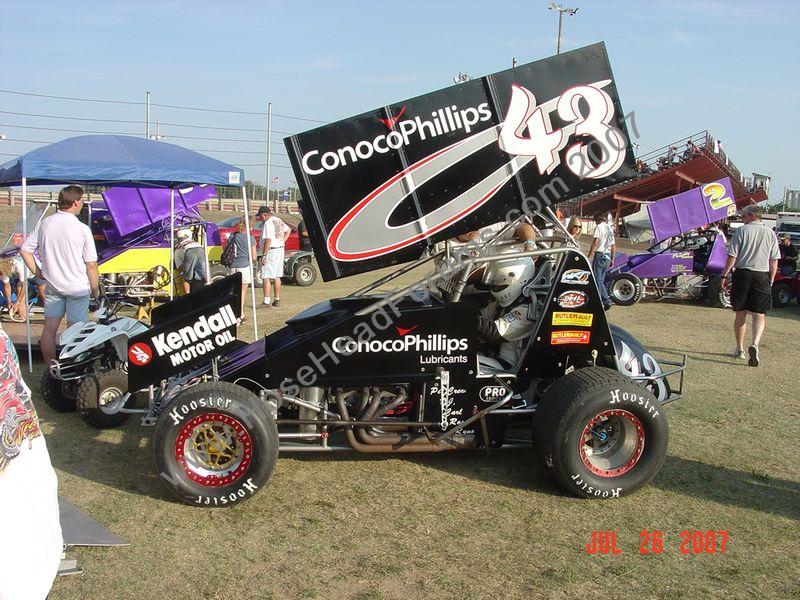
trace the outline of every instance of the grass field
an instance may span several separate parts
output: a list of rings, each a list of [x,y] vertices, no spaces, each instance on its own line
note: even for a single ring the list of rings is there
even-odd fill
[[[548,478],[530,450],[455,453],[398,457],[363,456],[351,453],[281,456],[269,485],[253,499],[233,509],[198,509],[176,503],[154,475],[149,431],[132,420],[120,430],[96,431],[72,414],[54,414],[38,398],[39,365],[30,380],[63,497],[132,543],[125,549],[79,548],[71,551],[86,573],[56,581],[50,598],[363,598],[469,597],[486,598],[577,597],[600,593],[615,597],[750,597],[783,598],[800,596],[800,572],[796,564],[800,545],[800,467],[796,457],[800,408],[797,390],[800,307],[772,312],[762,344],[763,365],[756,370],[725,356],[731,348],[731,312],[692,303],[642,303],[630,308],[613,308],[609,319],[631,331],[655,352],[678,351],[689,354],[686,398],[666,408],[671,430],[670,450],[662,471],[650,485],[626,498],[602,502],[579,500],[566,495]],[[258,308],[260,333],[272,331],[290,316],[319,299],[345,294],[374,278],[374,274],[306,288],[285,287],[281,308]],[[730,536],[725,554],[685,555],[680,552],[681,530],[727,530]],[[584,550],[594,530],[615,530],[621,555],[591,556]],[[663,530],[666,543],[661,555],[639,555],[640,531]],[[241,335],[253,337],[249,325]]]

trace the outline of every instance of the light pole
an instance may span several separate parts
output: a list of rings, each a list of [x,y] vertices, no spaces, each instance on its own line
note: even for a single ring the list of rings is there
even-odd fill
[[[562,24],[563,16],[565,13],[569,16],[574,16],[578,12],[579,8],[570,8],[564,7],[560,4],[553,3],[549,5],[549,10],[558,12],[558,25],[557,48],[557,54],[560,54],[560,49],[562,33]]]

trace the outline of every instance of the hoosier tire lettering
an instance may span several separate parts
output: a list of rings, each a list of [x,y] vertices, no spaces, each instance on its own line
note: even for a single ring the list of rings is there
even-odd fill
[[[668,430],[665,416],[653,394],[615,370],[597,367],[588,367],[573,371],[553,383],[543,396],[533,422],[535,446],[541,461],[559,483],[571,493],[584,498],[617,498],[630,493],[649,482],[659,471],[665,457],[668,439]]]
[[[172,493],[183,502],[199,506],[229,507],[252,497],[266,484],[274,469],[278,453],[278,436],[277,427],[258,398],[245,388],[226,382],[209,382],[199,384],[179,394],[169,408],[158,418],[153,437],[154,463],[160,478]]]

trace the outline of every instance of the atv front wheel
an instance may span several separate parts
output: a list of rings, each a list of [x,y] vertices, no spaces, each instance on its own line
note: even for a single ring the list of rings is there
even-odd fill
[[[642,298],[644,291],[644,285],[639,277],[630,273],[619,273],[607,286],[609,296],[614,303],[623,306],[629,306],[635,304]]]
[[[786,282],[780,282],[772,286],[772,306],[775,308],[784,308],[790,303],[793,297],[793,293],[791,288]]]
[[[179,394],[157,421],[153,437],[154,460],[157,473],[173,494],[185,503],[204,506],[230,506],[248,499],[265,485],[272,473],[277,459],[279,442],[277,428],[258,397],[243,387],[225,382],[208,382],[199,384]]]
[[[41,379],[41,392],[44,402],[53,410],[60,413],[74,412],[76,409],[76,386],[74,382],[70,381],[62,381],[54,378],[48,370],[45,370]]]
[[[317,271],[313,264],[309,262],[298,264],[295,268],[293,277],[293,281],[296,285],[304,287],[310,286],[317,280]]]
[[[587,498],[616,498],[630,493],[650,481],[659,471],[665,458],[668,440],[668,428],[663,409],[651,392],[613,369],[589,367],[574,371],[553,383],[543,396],[533,420],[534,442],[541,460],[558,482],[572,494]]]
[[[123,367],[119,366],[112,369],[103,371],[95,370],[88,375],[78,384],[76,398],[77,409],[83,420],[93,427],[101,429],[116,427],[122,425],[131,415],[119,412],[127,402],[126,394],[128,389],[127,374]]]

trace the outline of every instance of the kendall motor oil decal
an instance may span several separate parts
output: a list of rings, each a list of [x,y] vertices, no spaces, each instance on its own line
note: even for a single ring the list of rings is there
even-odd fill
[[[130,339],[128,346],[128,362],[129,390],[136,391],[176,374],[206,363],[230,350],[236,342],[236,330],[241,304],[241,274],[237,273],[221,281],[164,305],[161,314],[171,318],[154,319],[154,327]]]

